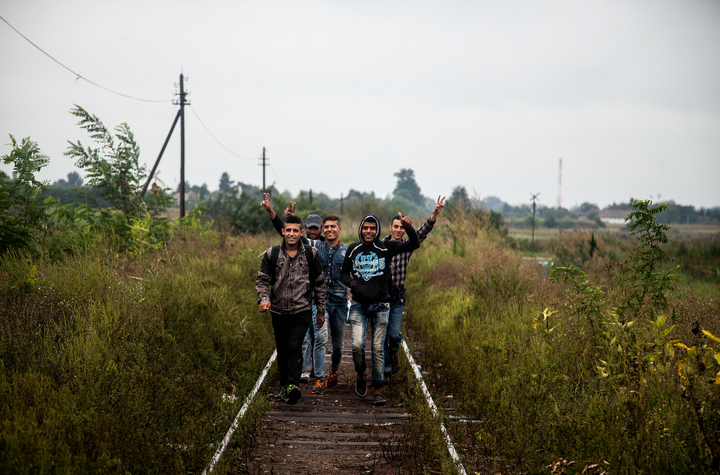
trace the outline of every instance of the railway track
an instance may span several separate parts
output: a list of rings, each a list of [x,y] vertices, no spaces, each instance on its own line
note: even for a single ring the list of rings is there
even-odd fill
[[[387,405],[383,407],[373,407],[371,387],[366,398],[360,398],[355,391],[355,374],[351,351],[350,330],[348,325],[345,335],[345,347],[339,373],[338,387],[325,390],[325,395],[313,395],[314,378],[301,385],[302,397],[296,405],[272,402],[272,409],[263,419],[257,439],[258,444],[244,463],[235,465],[231,473],[270,474],[323,474],[406,473],[402,466],[402,454],[406,443],[400,430],[403,421],[409,417],[400,404],[400,397],[394,393],[392,383],[384,389]],[[273,381],[265,386],[266,395],[276,394],[280,390],[278,381]],[[329,372],[331,347],[329,339],[326,349],[326,367]],[[369,339],[366,345],[366,357],[369,379],[370,344]]]

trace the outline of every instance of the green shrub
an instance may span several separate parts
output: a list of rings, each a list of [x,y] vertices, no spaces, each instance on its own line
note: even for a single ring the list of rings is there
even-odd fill
[[[704,298],[691,287],[675,286],[655,247],[663,242],[662,229],[644,215],[634,231],[651,233],[652,244],[638,237],[635,250],[628,249],[632,241],[600,236],[584,233],[563,233],[566,260],[583,268],[568,265],[556,270],[552,282],[534,262],[521,264],[498,236],[483,233],[463,234],[456,222],[448,225],[456,235],[427,241],[412,259],[408,279],[410,291],[406,312],[407,333],[417,336],[426,345],[421,363],[434,383],[435,400],[453,401],[461,413],[474,422],[451,426],[469,473],[475,471],[542,473],[599,473],[600,467],[613,473],[716,473],[720,397],[716,383],[720,364],[716,342],[700,330],[720,335],[720,302]],[[630,255],[624,266],[619,266],[617,256]]]
[[[37,180],[35,175],[49,163],[48,157],[41,154],[36,142],[31,141],[29,137],[23,139],[20,144],[10,135],[12,150],[9,154],[1,156],[3,164],[13,164],[13,178],[0,178],[0,255],[10,249],[35,248],[36,240],[41,233],[44,216],[42,195],[47,189],[48,183]]]
[[[259,266],[258,254],[266,245],[264,239],[243,237],[214,242],[198,232],[187,229],[162,254],[151,250],[137,256],[118,252],[112,242],[101,237],[60,262],[17,253],[4,256],[0,262],[0,437],[0,473],[173,473],[202,471],[273,349],[272,331],[267,319],[257,317],[253,283]],[[239,395],[236,404],[222,402],[222,393]]]

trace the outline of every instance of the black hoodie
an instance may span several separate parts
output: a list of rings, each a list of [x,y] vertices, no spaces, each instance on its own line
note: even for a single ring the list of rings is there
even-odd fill
[[[408,236],[408,241],[380,241],[380,221],[374,214],[368,214],[362,220],[358,228],[358,234],[360,241],[349,245],[345,257],[340,276],[342,281],[350,290],[353,300],[361,304],[366,305],[389,301],[388,284],[390,277],[390,263],[394,255],[402,252],[413,251],[419,248],[420,244],[417,234],[412,226],[405,228]],[[364,242],[362,235],[362,226],[368,220],[375,221],[377,225],[377,232],[374,239],[371,243]]]

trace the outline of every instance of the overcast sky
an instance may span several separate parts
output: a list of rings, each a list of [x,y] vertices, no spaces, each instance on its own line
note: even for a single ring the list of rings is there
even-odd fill
[[[227,170],[232,179],[260,186],[263,180],[259,159],[265,146],[269,157],[268,182],[293,193],[311,188],[337,198],[352,188],[385,197],[394,190],[397,170],[411,167],[425,196],[449,195],[458,184],[483,197],[494,195],[512,204],[529,203],[531,193],[540,192],[541,203],[555,207],[558,194],[558,160],[562,157],[562,204],[568,208],[586,201],[601,205],[649,197],[702,207],[720,206],[720,2],[715,0],[649,1],[315,1],[293,2],[189,1],[6,0],[0,4],[0,15],[57,61],[97,84],[130,96],[167,102],[142,102],[115,95],[74,76],[0,21],[0,155],[10,152],[8,133],[19,139],[29,135],[52,160],[40,177],[54,182],[77,168],[64,153],[69,139],[91,144],[69,111],[76,103],[100,117],[108,128],[127,121],[142,149],[142,160],[152,167],[178,108],[172,102],[182,67],[192,107],[186,109],[186,180],[217,190],[220,175]],[[161,181],[174,188],[179,180],[179,126],[159,166]],[[243,158],[230,154],[204,129],[197,116],[226,148]]]

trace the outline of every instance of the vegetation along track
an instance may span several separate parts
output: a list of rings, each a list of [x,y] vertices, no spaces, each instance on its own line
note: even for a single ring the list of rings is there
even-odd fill
[[[225,465],[230,473],[271,474],[305,474],[414,473],[417,463],[409,456],[412,439],[403,429],[403,425],[411,416],[401,399],[401,388],[405,382],[393,381],[383,389],[388,403],[382,407],[373,407],[371,387],[366,397],[360,398],[355,391],[355,373],[353,364],[349,325],[345,334],[345,343],[338,384],[334,389],[325,388],[325,395],[312,395],[314,380],[301,384],[302,398],[296,405],[272,402],[270,411],[263,417],[258,425],[252,448],[238,446],[247,442],[236,439],[226,455]],[[279,391],[279,382],[275,379],[265,384],[259,396],[268,399]],[[369,338],[366,344],[366,358],[369,378],[371,356]],[[327,368],[330,360],[331,343],[329,338],[326,350]]]

